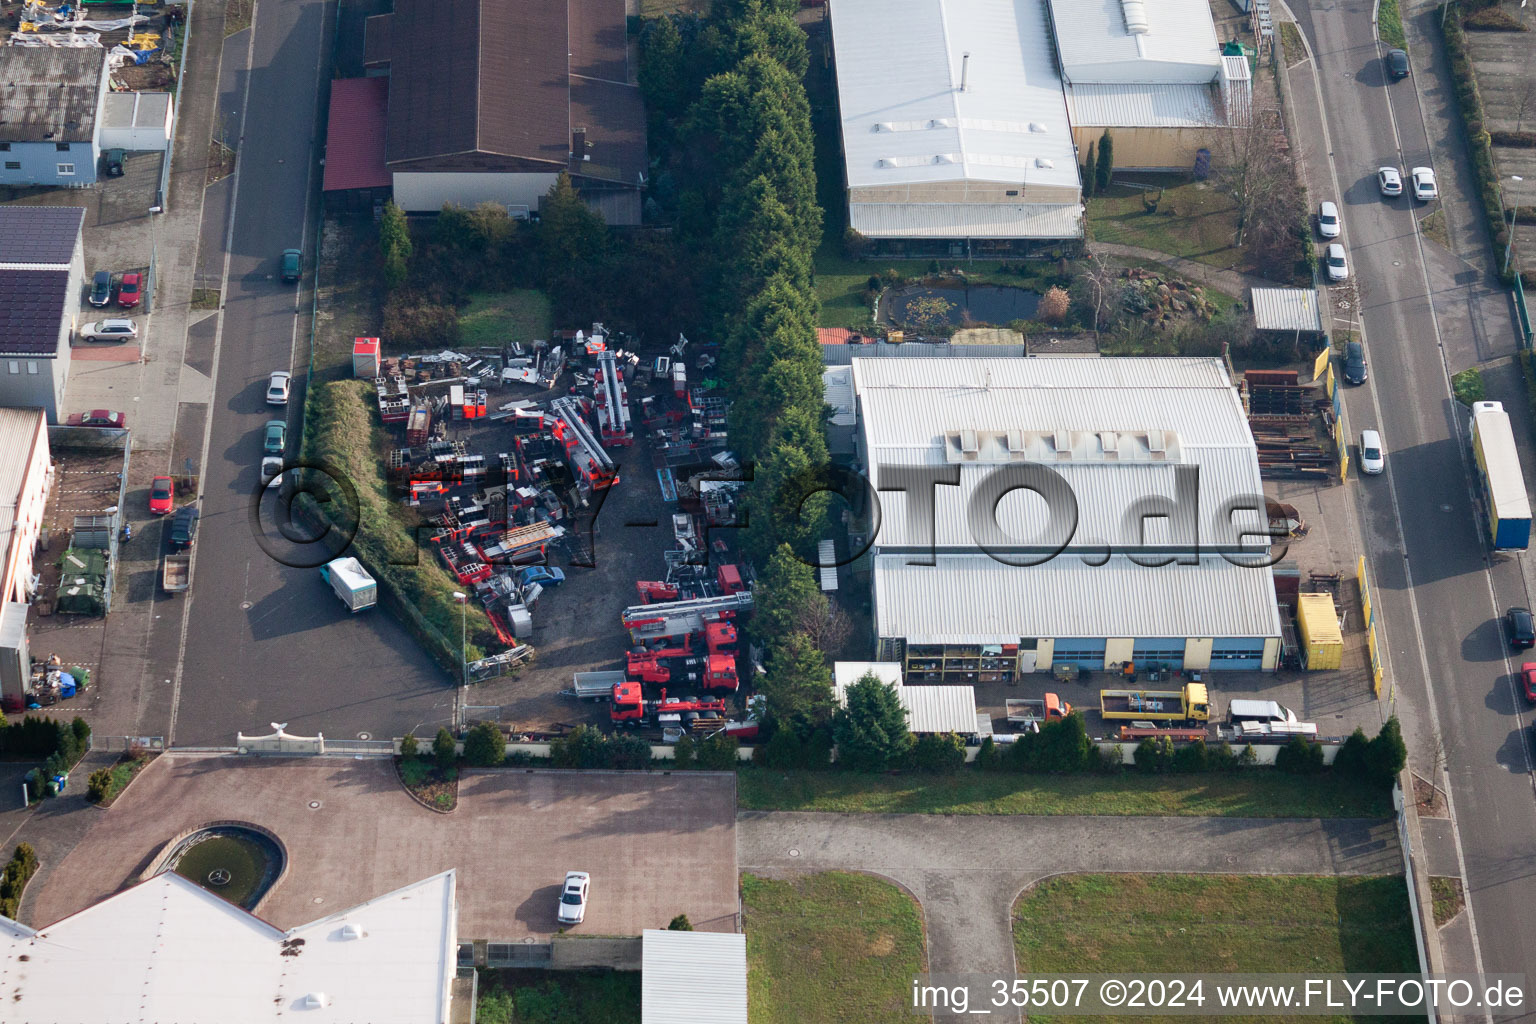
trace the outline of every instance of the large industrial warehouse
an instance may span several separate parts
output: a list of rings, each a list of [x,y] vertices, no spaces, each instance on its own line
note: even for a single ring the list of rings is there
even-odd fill
[[[1217,358],[1038,357],[1018,359],[854,358],[858,459],[880,496],[880,518],[870,557],[878,660],[902,662],[908,682],[964,684],[1013,681],[1018,675],[1066,664],[1089,670],[1117,669],[1127,662],[1171,669],[1274,669],[1282,636],[1268,554],[1262,484],[1252,435],[1225,363]],[[1066,511],[1049,518],[1047,498],[1009,485],[1013,475],[1047,470],[1051,507]],[[932,522],[923,521],[927,490],[911,467],[924,467],[932,484]]]
[[[959,255],[1027,249],[1032,242],[1079,238],[1082,213],[1079,175],[1060,77],[1055,67],[1044,0],[977,0],[958,13],[950,0],[852,0],[831,5],[850,226],[880,251],[911,255]]]

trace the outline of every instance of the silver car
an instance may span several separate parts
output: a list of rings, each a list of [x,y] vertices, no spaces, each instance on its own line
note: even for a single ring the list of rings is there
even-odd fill
[[[1378,183],[1380,191],[1383,196],[1390,197],[1401,196],[1403,189],[1403,185],[1401,175],[1398,169],[1394,167],[1380,167],[1378,171]]]
[[[1341,232],[1341,222],[1336,204],[1330,201],[1324,201],[1319,205],[1318,220],[1318,232],[1324,238],[1338,238]]]
[[[288,405],[290,390],[291,374],[285,371],[275,371],[270,376],[269,383],[266,394],[266,403],[270,405]]]
[[[116,341],[126,341],[138,338],[138,329],[135,320],[114,318],[87,323],[79,329],[78,336],[85,340]]]

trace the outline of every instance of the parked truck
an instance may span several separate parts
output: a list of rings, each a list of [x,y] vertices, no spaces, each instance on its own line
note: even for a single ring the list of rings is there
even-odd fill
[[[182,554],[168,554],[163,557],[161,578],[162,588],[165,592],[178,593],[188,591],[190,584],[190,555]]]
[[[1211,717],[1207,687],[1201,683],[1189,683],[1179,690],[1135,690],[1117,689],[1100,691],[1101,715],[1105,720],[1134,720],[1158,723],[1175,722],[1206,722]]]
[[[1469,425],[1478,480],[1485,512],[1488,535],[1494,550],[1524,550],[1528,548],[1531,526],[1531,512],[1510,421],[1500,402],[1474,402]]]
[[[330,585],[334,593],[353,614],[373,607],[377,602],[377,584],[356,558],[344,557],[335,559],[320,567],[320,574]]]
[[[616,687],[626,681],[626,673],[622,671],[587,671],[575,673],[573,677],[573,687],[563,693],[567,696],[573,696],[581,700],[604,701],[612,699]]]
[[[668,698],[664,689],[659,700],[645,700],[640,683],[627,681],[613,686],[610,719],[613,723],[628,726],[655,725],[689,728],[691,722],[701,718],[723,718],[726,711],[725,700],[688,697]]]
[[[1073,712],[1072,705],[1064,701],[1055,693],[1046,693],[1042,699],[1016,698],[1006,698],[1007,721],[1015,728],[1021,730],[1030,730],[1050,720],[1062,719]]]

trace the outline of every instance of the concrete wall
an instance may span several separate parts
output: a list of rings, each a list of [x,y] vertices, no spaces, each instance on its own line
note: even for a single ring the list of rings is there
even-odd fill
[[[19,357],[0,357],[0,406],[38,407],[42,409],[49,423],[60,420],[64,378],[67,374],[67,358]]]
[[[1115,170],[1161,170],[1188,171],[1193,167],[1196,151],[1201,148],[1211,148],[1213,128],[1207,127],[1110,127],[1113,143]],[[1080,158],[1086,161],[1089,143],[1097,143],[1104,131],[1104,126],[1074,125],[1072,131]]]
[[[407,213],[437,213],[447,202],[471,208],[488,201],[515,207],[524,206],[536,212],[541,199],[554,185],[558,175],[546,173],[447,172],[401,172],[393,174],[393,194],[395,203]]]
[[[48,496],[53,478],[48,434],[43,425],[42,415],[35,419],[36,429],[32,436],[7,438],[4,443],[25,447],[31,451],[18,493],[14,495],[0,495],[0,503],[13,504],[12,541],[9,548],[9,559],[0,570],[0,601],[21,602],[28,600],[28,583],[33,571],[38,539]]]

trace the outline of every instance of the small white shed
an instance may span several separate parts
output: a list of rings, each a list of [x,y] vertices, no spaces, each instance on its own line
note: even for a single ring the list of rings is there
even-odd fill
[[[99,143],[102,149],[169,152],[174,132],[173,101],[170,92],[117,92],[106,95]]]

